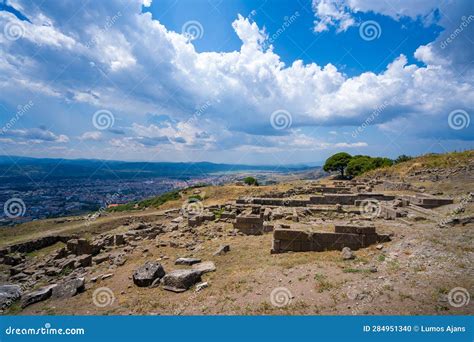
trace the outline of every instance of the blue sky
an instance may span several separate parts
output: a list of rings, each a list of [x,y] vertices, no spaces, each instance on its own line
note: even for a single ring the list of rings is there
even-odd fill
[[[0,17],[0,154],[48,157],[167,161],[202,161],[259,164],[286,164],[318,162],[339,151],[393,157],[473,148],[473,125],[470,121],[474,107],[473,63],[474,59],[474,9],[471,1],[295,0],[239,0],[132,0],[38,2],[19,0],[4,2]]]

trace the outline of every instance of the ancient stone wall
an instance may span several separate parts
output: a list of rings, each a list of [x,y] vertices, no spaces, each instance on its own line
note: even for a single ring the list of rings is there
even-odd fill
[[[313,232],[301,230],[283,229],[275,229],[273,235],[273,240],[272,253],[280,253],[290,251],[298,252],[307,251],[341,250],[345,247],[349,247],[353,250],[368,247],[369,245],[385,241],[389,241],[388,235],[380,235],[376,233],[374,227],[346,226],[336,226],[335,232]]]
[[[234,228],[247,235],[259,235],[263,234],[264,230],[263,222],[264,222],[263,218],[259,215],[251,214],[249,215],[240,215],[236,217],[234,224]]]

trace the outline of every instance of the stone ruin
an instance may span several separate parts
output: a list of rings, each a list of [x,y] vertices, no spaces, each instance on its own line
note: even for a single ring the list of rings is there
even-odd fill
[[[355,250],[367,247],[373,244],[377,243],[390,241],[390,237],[386,235],[377,234],[374,226],[370,226],[336,225],[334,232],[328,232],[304,230],[282,229],[275,229],[273,233],[273,244],[271,252],[276,253],[289,252],[287,251],[298,252],[318,251],[317,252],[332,250],[341,250],[345,247],[349,247],[351,250]]]
[[[287,191],[269,193],[260,197],[247,197],[223,204],[203,207],[201,212],[186,216],[178,209],[167,210],[162,214],[168,223],[135,222],[124,222],[121,232],[116,234],[101,234],[90,240],[82,239],[76,236],[48,236],[0,249],[0,263],[10,266],[8,280],[12,285],[0,285],[0,312],[12,301],[21,299],[22,308],[50,297],[67,298],[86,290],[85,277],[93,265],[108,263],[113,267],[119,267],[125,264],[129,255],[141,240],[151,240],[156,238],[157,246],[167,246],[192,251],[197,242],[197,230],[204,232],[209,240],[228,235],[260,235],[273,232],[272,253],[321,251],[350,249],[355,250],[391,240],[389,235],[377,233],[374,219],[401,220],[405,217],[416,217],[420,215],[430,219],[436,216],[432,208],[453,203],[452,199],[434,197],[420,193],[413,195],[396,195],[383,193],[381,188],[409,188],[403,185],[386,184],[376,180],[366,182],[356,181],[334,182],[332,186],[321,184],[296,187]],[[160,264],[146,263],[134,273],[133,280],[137,286],[156,286],[162,283],[163,289],[178,292],[185,291],[201,280],[201,274],[216,271],[215,265],[209,261],[179,259],[175,264],[189,263],[192,269],[164,271]],[[53,245],[61,241],[66,245],[33,265],[25,255]],[[376,216],[364,217],[364,206],[368,201],[377,204]],[[167,242],[159,237],[166,232],[172,240],[186,234],[193,238],[193,242],[171,240]],[[230,252],[230,246],[224,245],[213,255],[220,255]],[[216,229],[209,233],[199,227],[212,222]],[[220,222],[233,224],[233,231],[225,232]],[[206,283],[201,283],[195,289],[207,287]],[[49,284],[38,289],[38,284]],[[327,231],[328,224],[334,228]],[[102,275],[103,279],[112,275]],[[90,282],[97,281],[95,276]]]
[[[311,217],[318,214],[327,216],[332,213],[339,218],[352,220],[358,218],[370,221],[377,218],[389,220],[400,219],[407,216],[424,214],[426,217],[433,216],[430,209],[453,203],[452,199],[429,196],[424,194],[409,195],[397,195],[372,192],[379,184],[386,185],[379,181],[364,182],[354,181],[344,182],[334,182],[332,186],[322,185],[303,187],[280,193],[275,192],[269,193],[267,197],[252,197],[240,198],[236,200],[236,206],[239,213],[233,222],[234,228],[242,234],[249,235],[259,235],[273,230],[273,242],[271,253],[307,251],[341,250],[345,247],[356,249],[367,247],[372,244],[389,241],[389,236],[378,234],[373,226],[356,225],[348,223],[342,224],[336,224],[333,232],[313,231],[318,226],[310,223],[303,229],[291,229],[290,225],[276,222],[282,219],[294,222],[299,222],[307,216]],[[364,217],[364,210],[367,203],[377,206],[372,216]],[[409,187],[398,185],[404,189]]]

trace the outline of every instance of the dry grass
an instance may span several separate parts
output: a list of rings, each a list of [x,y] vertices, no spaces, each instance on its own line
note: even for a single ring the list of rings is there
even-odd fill
[[[371,177],[385,175],[398,175],[402,177],[414,171],[427,168],[449,168],[461,166],[466,166],[474,160],[474,150],[468,150],[470,151],[458,152],[454,152],[442,154],[427,154],[402,163],[397,164],[393,166],[369,171],[360,177]]]

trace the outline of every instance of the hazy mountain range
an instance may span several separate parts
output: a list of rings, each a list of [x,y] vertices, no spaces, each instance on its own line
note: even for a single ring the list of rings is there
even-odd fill
[[[169,162],[135,162],[111,161],[88,159],[60,159],[36,158],[13,156],[0,156],[0,181],[49,180],[65,178],[115,179],[163,177],[183,179],[212,174],[250,171],[283,173],[308,170],[316,167],[309,165],[289,165],[285,166],[263,165],[219,164],[208,162],[194,162],[190,163],[182,162],[177,163]]]

